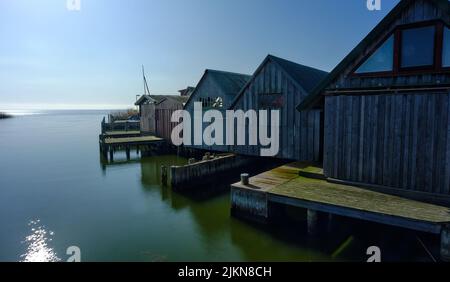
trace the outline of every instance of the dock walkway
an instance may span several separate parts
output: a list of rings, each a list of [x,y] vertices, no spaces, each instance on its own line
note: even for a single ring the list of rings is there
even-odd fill
[[[153,148],[158,148],[166,144],[166,142],[164,139],[153,136],[141,136],[135,131],[115,131],[111,132],[106,132],[99,137],[99,143],[100,151],[104,158],[108,160],[108,152],[111,163],[114,159],[114,152],[121,149],[126,151],[126,155],[128,160],[130,159],[130,152],[131,148],[136,148],[137,153],[138,152],[143,149],[149,151]]]
[[[450,208],[421,202],[357,187],[333,183],[320,179],[320,168],[308,167],[301,163],[291,163],[249,178],[249,185],[238,183],[232,184],[231,190],[232,204],[232,214],[260,221],[266,221],[270,215],[269,208],[269,202],[290,206],[300,207],[312,212],[337,215],[385,224],[413,230],[436,234],[442,234],[442,244],[446,245],[445,250],[450,251],[448,232],[450,220]],[[303,177],[305,171],[313,177]],[[311,218],[318,218],[316,215]]]

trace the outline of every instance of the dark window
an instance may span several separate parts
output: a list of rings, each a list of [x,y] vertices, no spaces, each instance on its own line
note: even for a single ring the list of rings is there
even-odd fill
[[[450,67],[450,29],[446,27],[444,29],[443,48],[442,59],[443,59],[442,63],[443,67]]]
[[[415,67],[428,66],[432,66],[434,63],[434,53],[435,31],[435,26],[428,26],[426,27],[417,28],[411,29],[407,29],[402,31],[401,40],[401,67],[404,68]]]
[[[394,36],[390,36],[363,64],[356,70],[356,73],[363,73],[378,72],[393,71],[394,44]]]

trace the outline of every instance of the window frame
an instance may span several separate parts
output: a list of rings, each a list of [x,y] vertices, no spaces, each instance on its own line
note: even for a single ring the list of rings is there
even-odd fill
[[[431,21],[426,21],[408,24],[400,25],[391,32],[384,36],[374,47],[352,70],[350,76],[357,77],[374,77],[397,76],[402,76],[406,75],[442,73],[450,72],[450,67],[444,67],[442,62],[443,56],[443,43],[444,29],[445,27],[450,28],[440,20],[433,20]],[[401,67],[402,32],[405,30],[424,27],[428,27],[429,26],[435,26],[435,32],[433,56],[433,65],[429,66],[407,67]],[[394,36],[393,70],[391,71],[356,73],[360,66],[371,56],[388,40],[390,36]]]
[[[395,35],[391,33],[386,36],[381,41],[377,43],[376,47],[367,54],[364,60],[363,60],[356,66],[352,72],[356,75],[359,76],[369,74],[384,75],[389,74],[393,72],[395,68],[395,64],[396,58],[395,59],[396,39],[396,35]],[[384,71],[363,72],[357,73],[357,72],[362,65],[366,62],[391,38],[392,35],[393,39],[393,59],[394,61],[392,65],[392,70]]]
[[[444,24],[442,24],[441,33],[442,34],[441,39],[441,50],[440,57],[441,69],[447,72],[450,72],[450,66],[444,66],[443,63],[444,45],[444,37],[445,33],[444,30],[445,28],[450,29],[450,27]]]

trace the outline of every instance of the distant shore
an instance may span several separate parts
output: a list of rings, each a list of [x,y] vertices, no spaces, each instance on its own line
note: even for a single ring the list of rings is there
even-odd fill
[[[12,115],[6,113],[0,112],[0,119],[3,119],[12,118]]]

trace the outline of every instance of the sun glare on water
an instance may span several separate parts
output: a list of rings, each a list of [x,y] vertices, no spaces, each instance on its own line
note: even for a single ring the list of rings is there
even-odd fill
[[[57,255],[53,248],[48,245],[52,240],[54,234],[52,231],[46,230],[45,226],[40,225],[40,220],[33,220],[28,224],[30,227],[30,235],[26,236],[25,239],[22,243],[27,245],[26,253],[21,255],[21,262],[57,262],[61,260]]]

